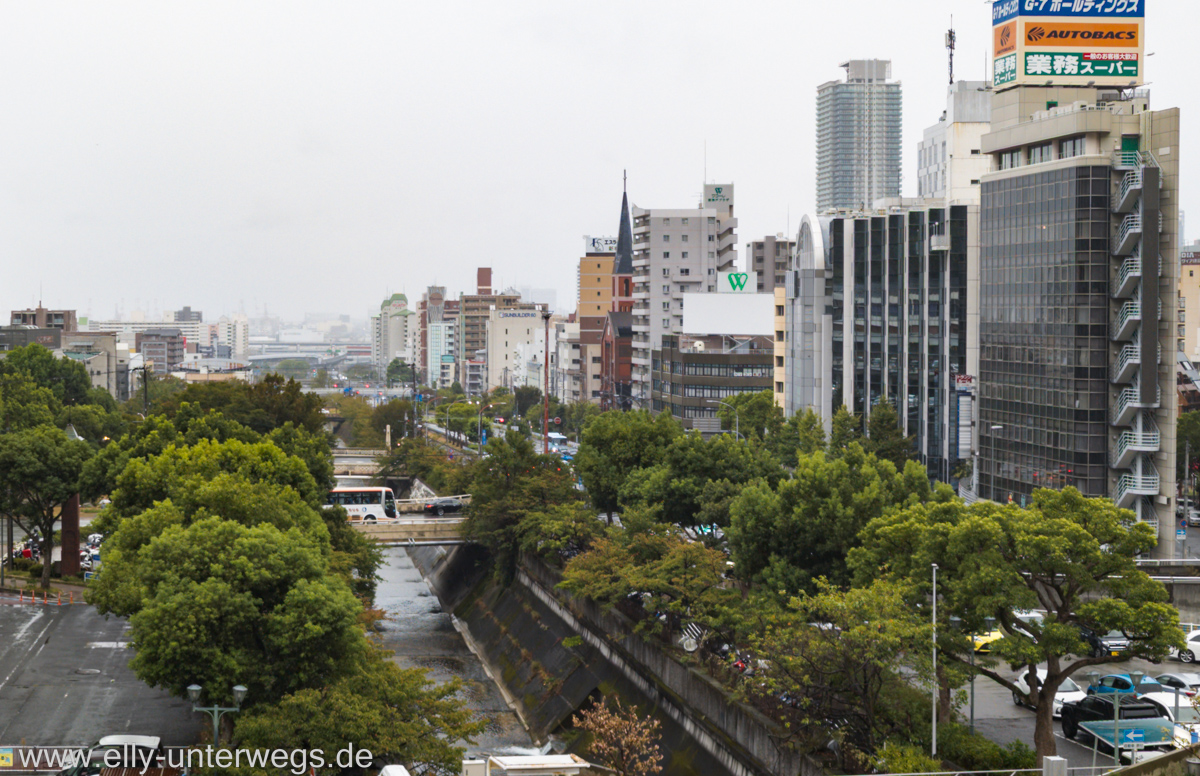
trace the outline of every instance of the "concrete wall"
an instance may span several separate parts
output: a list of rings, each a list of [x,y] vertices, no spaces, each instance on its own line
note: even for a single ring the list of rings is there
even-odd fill
[[[444,605],[455,612],[493,673],[519,705],[519,713],[535,737],[542,740],[565,723],[591,697],[615,693],[653,715],[662,724],[666,776],[797,776],[816,776],[821,770],[815,762],[779,746],[784,733],[761,715],[730,700],[724,689],[710,678],[675,661],[634,634],[625,618],[554,590],[558,575],[536,562],[527,562],[514,582],[506,586],[495,583],[487,557],[479,547],[464,545],[447,550],[438,548],[412,548],[408,552]]]

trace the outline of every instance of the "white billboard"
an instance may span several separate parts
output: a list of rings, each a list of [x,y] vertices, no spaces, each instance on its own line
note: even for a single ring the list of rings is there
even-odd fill
[[[774,336],[774,294],[740,293],[721,294],[713,293],[684,293],[683,298],[683,325],[681,333],[693,335],[721,335]]]

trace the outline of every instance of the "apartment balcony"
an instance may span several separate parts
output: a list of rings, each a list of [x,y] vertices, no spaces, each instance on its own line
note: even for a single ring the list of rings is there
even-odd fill
[[[1113,254],[1119,256],[1129,256],[1141,238],[1143,229],[1141,216],[1140,212],[1133,212],[1126,216],[1118,229],[1116,239],[1113,245]]]
[[[1123,475],[1119,478],[1114,496],[1114,501],[1119,508],[1127,508],[1137,499],[1143,497],[1151,497],[1157,495],[1160,489],[1160,478],[1149,459],[1143,458],[1141,462],[1141,473],[1134,473]]]
[[[1161,441],[1160,434],[1150,415],[1146,414],[1143,421],[1149,421],[1144,426],[1142,431],[1126,431],[1119,436],[1117,443],[1110,456],[1111,468],[1122,469],[1129,468],[1136,456],[1157,453],[1161,448]]]
[[[1111,381],[1115,384],[1127,383],[1131,381],[1141,365],[1141,345],[1136,341],[1123,347],[1111,366],[1110,373]]]
[[[1116,400],[1111,410],[1111,423],[1115,426],[1127,426],[1131,424],[1140,410],[1158,408],[1161,404],[1161,387],[1156,393],[1156,397],[1153,403],[1142,402],[1139,382],[1135,381],[1132,386],[1121,391]]]
[[[1119,267],[1110,285],[1111,296],[1116,299],[1130,298],[1137,289],[1142,276],[1142,266],[1140,250],[1135,250],[1132,256],[1124,260]]]
[[[636,301],[640,300],[644,301],[649,299],[650,295],[649,292],[633,292],[630,298]]]
[[[1112,165],[1114,169],[1127,171],[1141,168],[1142,167],[1159,167],[1156,159],[1152,153],[1135,151],[1116,151],[1113,156]]]
[[[1131,213],[1141,194],[1143,186],[1142,167],[1136,167],[1126,172],[1121,181],[1114,191],[1112,197],[1112,209],[1114,213],[1123,214]]]
[[[649,333],[650,329],[649,325],[641,324],[631,324],[631,331],[636,334],[636,333],[640,333],[644,334]]]
[[[1116,341],[1128,341],[1134,337],[1142,321],[1142,308],[1140,296],[1135,296],[1132,300],[1124,304],[1111,324],[1111,338]]]

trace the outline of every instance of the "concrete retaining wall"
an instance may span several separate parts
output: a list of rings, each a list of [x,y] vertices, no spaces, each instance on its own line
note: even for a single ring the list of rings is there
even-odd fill
[[[695,670],[678,663],[635,634],[625,618],[555,590],[557,573],[528,558],[514,583],[502,588],[489,577],[491,567],[481,548],[465,545],[452,548],[411,548],[408,552],[446,608],[453,610],[508,691],[522,707],[521,714],[534,736],[544,738],[568,720],[589,698],[615,693],[654,714],[662,725],[664,749],[672,754],[663,772],[669,776],[724,774],[733,776],[816,776],[821,770],[816,763],[777,744],[783,737],[770,721],[753,710],[732,702],[717,683]]]

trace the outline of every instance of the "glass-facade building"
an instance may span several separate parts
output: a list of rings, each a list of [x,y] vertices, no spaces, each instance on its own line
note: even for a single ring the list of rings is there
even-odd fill
[[[1022,86],[994,93],[991,132],[983,136],[981,152],[993,158],[993,169],[981,178],[978,436],[974,494],[997,501],[1027,504],[1035,489],[1075,486],[1086,496],[1107,497],[1157,529],[1159,557],[1173,557],[1176,551],[1175,508],[1177,396],[1174,392],[1178,311],[1178,110],[1149,111],[1149,93],[1087,88]]]
[[[870,213],[805,217],[799,233],[796,266],[788,278],[784,361],[787,369],[784,409],[789,415],[812,408],[828,423],[840,405],[868,420],[872,408],[882,401],[890,401],[899,414],[905,433],[914,437],[918,455],[934,479],[950,482],[959,463],[970,456],[971,393],[973,381],[968,344],[968,274],[972,259],[969,237],[978,209],[971,205],[928,206],[895,208]]]
[[[999,501],[1030,495],[1034,488],[1073,485],[1088,496],[1107,496],[1109,300],[1109,204],[1111,167],[1081,165],[985,182],[982,186],[980,357],[981,448],[985,463],[979,479],[979,496]]]

